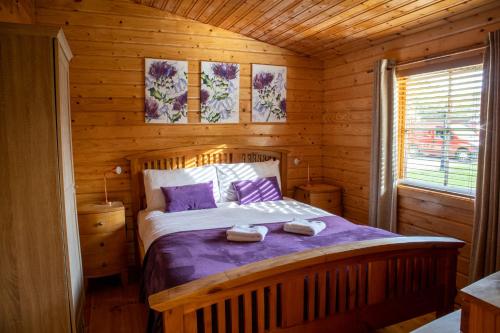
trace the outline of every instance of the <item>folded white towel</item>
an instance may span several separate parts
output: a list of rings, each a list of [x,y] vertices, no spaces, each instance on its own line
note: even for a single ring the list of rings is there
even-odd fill
[[[314,236],[326,228],[326,224],[321,221],[310,221],[302,219],[295,219],[290,222],[284,223],[284,231],[292,233],[303,234],[303,235]]]
[[[226,231],[227,238],[229,241],[244,242],[254,242],[263,241],[268,231],[268,228],[264,226],[240,225],[236,225]]]

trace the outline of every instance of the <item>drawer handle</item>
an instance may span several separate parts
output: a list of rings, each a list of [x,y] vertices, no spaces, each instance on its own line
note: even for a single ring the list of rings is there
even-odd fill
[[[107,263],[105,262],[103,262],[101,266],[103,267],[107,267]]]
[[[99,222],[95,225],[99,226],[103,226],[105,224],[103,222]]]
[[[100,245],[102,247],[104,247],[104,242],[101,242]]]

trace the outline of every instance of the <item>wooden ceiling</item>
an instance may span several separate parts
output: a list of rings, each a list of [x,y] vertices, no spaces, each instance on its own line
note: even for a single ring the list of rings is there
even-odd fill
[[[496,0],[327,0],[135,0],[139,3],[164,10],[171,13],[239,33],[252,38],[305,54],[324,59],[347,53],[367,47],[414,32],[476,14],[500,6],[500,1]]]

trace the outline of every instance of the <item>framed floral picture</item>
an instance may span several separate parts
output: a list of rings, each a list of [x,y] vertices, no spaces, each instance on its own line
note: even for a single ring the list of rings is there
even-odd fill
[[[201,62],[201,82],[200,99],[201,123],[237,123],[239,120],[239,99],[240,77],[240,68],[238,64],[215,62]]]
[[[171,124],[180,123],[188,123],[187,113],[188,77],[187,78],[188,66],[187,61],[179,61],[159,59],[151,59],[145,58],[145,121],[148,123],[167,123]]]
[[[283,66],[277,66],[254,64],[252,66],[252,122],[286,122],[287,117],[286,98],[287,84],[286,86],[287,68]]]

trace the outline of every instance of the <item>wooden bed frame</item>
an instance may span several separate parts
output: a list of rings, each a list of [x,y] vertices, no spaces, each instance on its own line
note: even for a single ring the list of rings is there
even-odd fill
[[[280,160],[280,165],[281,187],[286,194],[287,186],[287,151],[273,148],[244,146],[222,145],[197,145],[199,146],[178,147],[159,150],[155,150],[126,157],[130,162],[131,183],[132,191],[132,212],[134,217],[134,221],[136,234],[136,246],[142,263],[145,253],[143,243],[137,229],[137,225],[135,220],[139,211],[146,208],[144,184],[142,171],[146,169],[156,169],[169,170],[173,169],[197,167],[205,165],[224,163],[261,162],[271,160]]]
[[[257,262],[165,290],[150,296],[148,300],[151,308],[163,314],[165,333],[217,333],[288,332],[292,333],[323,332],[366,332],[435,311],[439,317],[453,310],[456,291],[456,270],[458,249],[464,245],[463,241],[441,237],[397,237],[323,247]],[[193,167],[209,164],[265,161],[271,159],[280,159],[282,188],[286,189],[287,152],[275,148],[220,145],[171,148],[130,156],[132,184],[132,208],[134,217],[143,206],[144,196],[142,169],[171,169]],[[145,254],[140,236],[136,233],[141,260]]]

